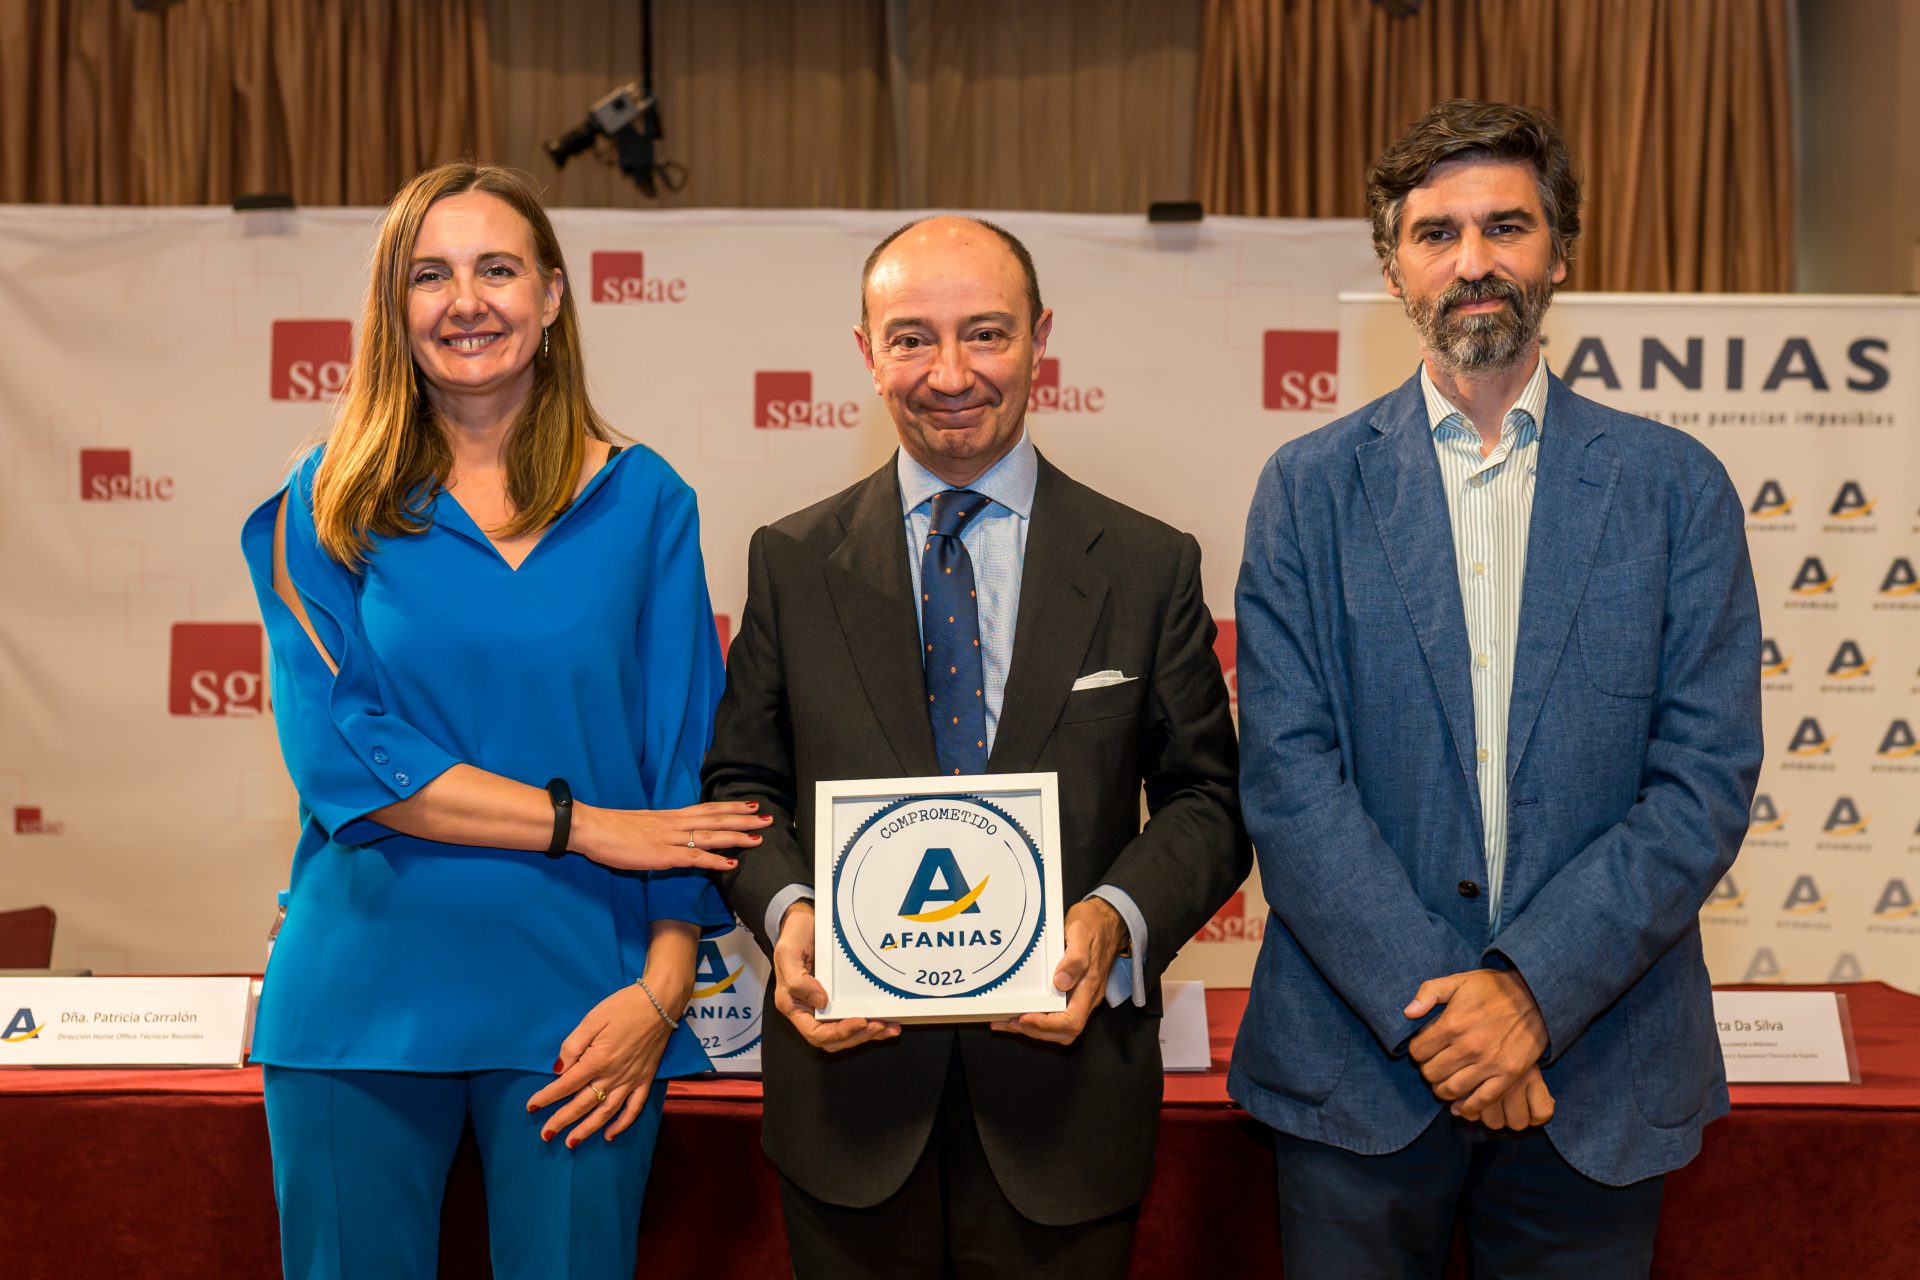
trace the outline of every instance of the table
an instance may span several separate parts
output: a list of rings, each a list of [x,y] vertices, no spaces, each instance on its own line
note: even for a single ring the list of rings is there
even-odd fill
[[[0,1070],[0,1273],[14,1280],[269,1278],[277,1274],[277,1231],[259,1071],[245,1070]],[[1864,1280],[1920,1275],[1920,998],[1868,982],[1832,987],[1848,996],[1862,1073],[1860,1086],[1736,1086],[1733,1115],[1708,1127],[1701,1157],[1670,1177],[1654,1275],[1689,1280],[1814,1276]],[[1209,1073],[1168,1077],[1153,1188],[1142,1208],[1132,1273],[1136,1278],[1279,1275],[1273,1156],[1260,1127],[1226,1099],[1224,1073],[1247,993],[1224,990],[1207,993],[1214,1063]],[[758,1149],[759,1087],[755,1080],[704,1079],[673,1083],[642,1226],[642,1274],[763,1277],[787,1275],[774,1176]],[[443,1277],[488,1275],[478,1163],[467,1149],[450,1179],[443,1229]]]

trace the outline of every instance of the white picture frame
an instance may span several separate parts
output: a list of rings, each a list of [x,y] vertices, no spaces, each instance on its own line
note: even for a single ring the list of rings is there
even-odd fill
[[[814,851],[816,907],[815,971],[830,997],[821,1019],[866,1018],[909,1023],[977,1021],[1065,1009],[1067,998],[1051,981],[1064,949],[1057,773],[1044,773],[850,780],[817,783]]]

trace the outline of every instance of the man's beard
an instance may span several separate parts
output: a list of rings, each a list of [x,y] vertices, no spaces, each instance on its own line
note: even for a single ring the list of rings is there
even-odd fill
[[[1473,281],[1459,280],[1438,295],[1417,301],[1409,296],[1404,304],[1428,352],[1441,367],[1453,373],[1484,373],[1508,367],[1530,352],[1554,293],[1549,280],[1531,287],[1503,277],[1492,276]],[[1452,306],[1491,299],[1502,299],[1507,305],[1499,311],[1464,315],[1449,314]]]

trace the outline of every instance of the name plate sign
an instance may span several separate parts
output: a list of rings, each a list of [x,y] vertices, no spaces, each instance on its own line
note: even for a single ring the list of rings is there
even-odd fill
[[[1161,985],[1162,1013],[1159,1036],[1164,1072],[1205,1072],[1211,1067],[1211,1048],[1204,983],[1197,981],[1163,981]]]
[[[1715,991],[1712,995],[1728,1083],[1859,1083],[1859,1074],[1844,996],[1831,991]]]
[[[0,978],[0,1018],[7,1019],[0,1036],[0,1066],[239,1066],[249,1009],[251,979],[240,977],[48,977]]]
[[[915,1022],[982,1020],[1064,1009],[1067,997],[1052,986],[1052,975],[1063,953],[1057,775],[1048,773],[821,782],[816,786],[816,974],[830,996],[821,1018],[859,1017]]]

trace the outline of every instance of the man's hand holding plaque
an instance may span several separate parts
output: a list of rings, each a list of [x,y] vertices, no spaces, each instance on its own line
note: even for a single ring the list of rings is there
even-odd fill
[[[827,1005],[828,995],[814,973],[815,914],[811,903],[803,900],[787,908],[773,951],[774,1007],[788,1018],[811,1045],[828,1052],[835,1052],[872,1041],[891,1038],[900,1034],[900,1024],[855,1017],[823,1022],[815,1013]]]
[[[1027,1014],[992,1024],[994,1030],[1016,1033],[1059,1044],[1070,1044],[1077,1038],[1107,989],[1109,972],[1127,938],[1127,927],[1117,911],[1102,898],[1088,898],[1074,905],[1065,915],[1065,952],[1053,975],[1054,986],[1070,996],[1065,1011]]]

